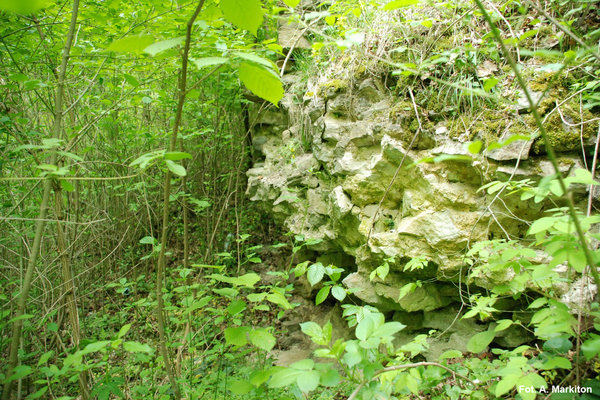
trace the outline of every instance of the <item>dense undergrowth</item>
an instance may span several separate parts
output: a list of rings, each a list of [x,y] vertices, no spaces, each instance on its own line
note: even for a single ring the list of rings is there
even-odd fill
[[[201,1],[196,3],[0,1],[0,135],[0,263],[0,338],[2,399],[131,398],[392,399],[599,398],[600,309],[597,302],[598,216],[593,211],[600,99],[598,2],[591,1],[420,2],[415,0],[309,2],[298,7],[298,1]],[[298,103],[351,87],[364,76],[376,77],[399,102],[387,112],[402,123],[408,138],[433,127],[433,120],[448,120],[448,136],[463,140],[469,155],[444,155],[419,162],[480,162],[487,153],[518,140],[534,140],[534,152],[553,160],[555,171],[538,181],[509,179],[487,182],[480,190],[496,200],[510,196],[528,204],[543,203],[548,211],[529,223],[525,238],[502,237],[476,243],[464,252],[465,271],[459,283],[463,301],[458,319],[476,319],[487,328],[468,339],[468,352],[447,351],[436,360],[426,360],[427,339],[440,332],[419,333],[410,342],[399,345],[394,336],[406,327],[386,313],[358,302],[341,282],[347,270],[315,260],[316,241],[280,232],[273,220],[244,197],[246,171],[256,159],[251,134],[256,110],[280,102],[286,88]],[[315,345],[314,357],[275,367],[275,355],[289,331],[285,318],[300,304],[295,286],[308,282],[318,307],[340,303],[350,336],[337,338],[330,323],[303,322],[300,329]],[[283,48],[276,40],[276,27],[285,18],[292,18],[312,44],[312,49]],[[552,147],[581,152],[586,168],[561,176]],[[501,332],[516,326],[532,335],[531,343],[506,349],[492,342]],[[485,274],[511,274],[510,282],[481,290],[476,280]],[[283,83],[276,63],[293,54],[295,81]],[[589,187],[589,207],[576,210],[569,191]],[[558,285],[581,288],[578,302],[567,302],[556,294]],[[523,303],[523,319],[497,305],[507,297]],[[511,118],[518,118],[519,133],[510,139],[499,135]],[[384,281],[390,269],[386,260],[370,277]],[[404,269],[420,270],[427,262],[413,258]],[[569,136],[561,126],[565,123],[580,127],[578,134]],[[400,288],[401,298],[421,284],[417,281]],[[553,387],[566,389],[568,393],[552,393]],[[307,139],[299,147],[311,151]]]

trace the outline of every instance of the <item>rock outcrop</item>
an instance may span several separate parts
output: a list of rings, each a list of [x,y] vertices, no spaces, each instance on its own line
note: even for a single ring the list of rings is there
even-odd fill
[[[352,262],[340,266],[347,271],[343,282],[355,297],[382,310],[414,313],[441,310],[460,300],[460,290],[464,289],[466,272],[465,253],[469,246],[478,241],[502,237],[523,238],[529,222],[542,216],[543,203],[525,202],[507,197],[498,198],[478,189],[484,184],[494,180],[537,180],[553,172],[545,157],[533,154],[533,139],[517,140],[499,149],[474,155],[467,150],[468,141],[480,139],[486,144],[490,143],[489,132],[456,135],[448,131],[449,122],[432,117],[411,101],[402,103],[388,94],[381,82],[366,77],[356,81],[333,79],[319,83],[309,82],[305,96],[289,94],[279,107],[258,114],[254,130],[255,164],[248,172],[248,195],[252,201],[261,202],[267,211],[288,230],[307,239],[321,239],[309,249],[319,254],[344,253]],[[561,157],[561,167],[567,175],[582,163],[578,156],[566,154]],[[385,262],[389,264],[389,275],[385,280],[368,278],[371,272]],[[481,276],[476,284],[482,289],[498,283],[499,276]],[[409,282],[420,282],[414,290],[399,300],[400,289]],[[422,260],[421,269],[407,270],[406,263],[416,257]],[[508,128],[496,133],[496,141],[501,142],[513,136]],[[516,117],[525,111],[513,110]]]

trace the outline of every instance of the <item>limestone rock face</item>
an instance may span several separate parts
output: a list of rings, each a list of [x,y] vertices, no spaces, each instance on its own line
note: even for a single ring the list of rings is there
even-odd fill
[[[464,135],[453,136],[445,126],[452,126],[442,120],[433,125],[425,111],[417,125],[412,104],[393,99],[375,78],[369,77],[352,82],[336,79],[322,83],[309,82],[309,91],[299,100],[297,95],[290,94],[282,101],[279,110],[273,107],[257,114],[252,138],[256,156],[253,168],[248,171],[248,195],[252,201],[260,202],[273,218],[294,234],[321,241],[308,249],[319,254],[340,253],[355,261],[346,267],[344,283],[355,298],[384,310],[400,312],[433,312],[459,300],[459,287],[469,269],[465,262],[465,250],[478,241],[507,236],[524,237],[530,221],[540,217],[542,205],[520,201],[517,195],[489,204],[494,196],[478,190],[484,183],[497,179],[536,179],[552,173],[548,160],[530,155],[533,141],[517,140],[500,149],[481,154],[469,161]],[[512,280],[514,274],[506,273],[479,277],[476,286],[487,288]],[[370,273],[385,262],[389,262],[390,274],[384,281],[369,278]],[[561,167],[568,175],[578,166],[579,160],[566,156],[561,158]],[[400,289],[410,282],[419,282],[419,286],[399,300]],[[423,260],[422,268],[413,270],[405,267],[414,257]],[[495,138],[500,142],[507,141],[511,135],[507,130]],[[422,130],[414,136],[420,125]]]

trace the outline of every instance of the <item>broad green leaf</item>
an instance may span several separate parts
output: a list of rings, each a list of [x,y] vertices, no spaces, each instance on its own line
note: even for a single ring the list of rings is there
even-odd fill
[[[467,344],[467,348],[470,352],[475,353],[480,353],[491,343],[495,336],[495,333],[492,329],[487,331],[481,332],[476,334],[471,338]]]
[[[232,288],[221,288],[217,289],[213,289],[213,292],[226,297],[232,298],[238,295],[239,293],[240,292],[236,289]]]
[[[231,315],[235,315],[243,311],[247,306],[246,302],[245,302],[241,300],[235,300],[231,302],[227,308],[227,312]]]
[[[150,236],[146,236],[141,239],[140,239],[139,243],[142,244],[154,244],[157,242],[156,239]]]
[[[462,353],[460,351],[456,350],[448,350],[439,356],[439,360],[441,361],[442,360],[449,359],[458,358],[462,357]]]
[[[383,8],[385,10],[392,10],[400,8],[402,8],[414,5],[419,3],[419,0],[393,0],[386,4]]]
[[[268,351],[272,350],[276,343],[275,337],[264,328],[260,328],[249,332],[249,338],[251,343],[255,346],[268,352]]]
[[[227,388],[234,394],[239,395],[243,395],[248,393],[255,388],[254,387],[254,386],[248,382],[244,380],[234,379],[232,379],[227,381]]]
[[[529,304],[528,308],[533,308],[531,309],[539,308],[547,304],[548,302],[548,300],[544,297],[542,297],[537,299],[530,304]]]
[[[498,324],[494,329],[495,332],[499,332],[504,330],[511,326],[513,323],[513,321],[508,319],[506,319],[498,321]]]
[[[400,290],[398,298],[398,302],[400,300],[410,293],[411,293],[415,290],[417,286],[416,283],[412,282],[411,283],[405,284]]]
[[[131,52],[136,53],[140,53],[151,44],[155,40],[150,36],[129,36],[124,38],[119,39],[111,43],[105,50],[109,51],[124,53]]]
[[[186,176],[186,171],[184,167],[182,165],[178,164],[171,160],[167,159],[164,159],[165,163],[168,169],[174,174],[181,177]]]
[[[185,38],[183,37],[179,37],[158,42],[152,44],[146,47],[144,51],[152,56],[156,56],[159,53],[172,48],[179,45],[183,43]]]
[[[330,387],[334,387],[338,385],[340,380],[340,376],[337,370],[331,367],[330,366],[327,370],[323,371],[320,372],[320,384],[324,386]]]
[[[497,78],[493,77],[489,77],[491,78],[486,79],[483,87],[486,92],[490,92],[492,88],[494,88],[498,83],[499,82]]]
[[[290,367],[298,370],[309,371],[313,369],[314,367],[314,361],[310,359],[305,359],[298,361],[290,365]]]
[[[0,0],[0,10],[18,14],[23,14],[25,15],[34,13],[45,7],[49,6],[52,3],[48,0]]]
[[[332,286],[323,286],[319,291],[316,296],[315,300],[315,304],[317,305],[321,303],[328,297],[331,287]]]
[[[31,394],[26,397],[26,400],[35,399],[41,398],[46,392],[48,390],[48,386],[45,386],[43,387],[37,391]]]
[[[99,351],[103,349],[109,345],[111,341],[103,340],[105,341],[100,341],[88,344],[81,352],[81,354],[85,355],[86,354]]]
[[[53,356],[54,352],[55,351],[51,350],[42,355],[39,359],[37,365],[38,366],[45,364],[49,359],[49,358]]]
[[[32,367],[31,367],[27,365],[18,365],[13,369],[13,373],[7,380],[7,382],[11,382],[15,380],[19,380],[28,375],[32,372]]]
[[[243,346],[247,344],[246,332],[250,329],[245,326],[241,327],[229,327],[225,329],[224,334],[226,340],[226,344],[234,346]]]
[[[120,339],[126,335],[130,329],[131,328],[131,324],[125,324],[120,330],[117,337]]]
[[[195,59],[191,59],[191,60],[196,66],[196,67],[200,69],[208,66],[212,66],[221,65],[226,63],[230,60],[228,58],[220,57],[203,57],[205,58]]]
[[[520,377],[520,375],[514,374],[515,375],[510,375],[506,376],[497,384],[495,392],[495,395],[499,397],[506,393],[514,387],[517,381]]]
[[[316,371],[306,371],[302,374],[298,376],[296,382],[301,391],[305,393],[315,390],[318,386],[320,379],[320,374]]]
[[[545,361],[544,364],[540,367],[545,370],[550,370],[560,368],[565,369],[569,369],[573,368],[571,363],[567,358],[563,357],[552,357]]]
[[[240,64],[239,75],[240,79],[250,91],[259,97],[268,101],[277,106],[278,102],[283,98],[284,92],[282,83],[278,75],[271,71],[258,65],[246,62]]]
[[[289,310],[293,308],[292,307],[288,300],[287,300],[283,294],[276,292],[275,293],[271,293],[266,296],[266,299],[271,302],[278,305],[285,310]]]
[[[276,65],[270,60],[257,55],[256,53],[248,52],[234,52],[233,55],[248,61],[262,65],[272,70],[276,70]]]
[[[482,141],[478,140],[472,142],[470,142],[467,147],[468,152],[474,155],[478,154],[481,150],[483,144]]]
[[[269,368],[265,370],[255,370],[251,373],[249,378],[249,382],[256,387],[260,386],[261,385],[269,379],[273,373],[273,368]]]
[[[272,388],[276,388],[288,386],[292,384],[296,383],[297,377],[303,374],[305,372],[297,369],[289,368],[282,368],[274,373],[269,381],[268,386]]]
[[[165,159],[174,161],[178,161],[184,159],[190,159],[192,158],[191,154],[184,152],[166,152],[164,156]]]
[[[131,85],[135,87],[136,87],[140,85],[139,81],[133,76],[125,73],[124,76],[125,80]]]
[[[310,321],[299,324],[303,333],[313,338],[319,337],[323,336],[322,328],[316,323],[311,321]]]
[[[237,286],[243,286],[249,288],[253,288],[256,283],[260,281],[260,276],[255,273],[247,273],[234,279],[232,283]]]
[[[257,31],[263,20],[263,13],[260,0],[220,0],[220,8],[223,14],[228,21],[240,28],[247,30],[256,36]]]
[[[290,7],[295,8],[300,2],[300,0],[282,0],[284,3]]]
[[[376,336],[382,338],[393,339],[393,335],[402,330],[407,326],[399,322],[387,322],[382,325],[374,330],[371,336]]]
[[[331,290],[331,295],[339,301],[343,301],[346,296],[346,292],[344,288],[338,285],[334,285]]]
[[[324,276],[325,270],[324,266],[320,263],[319,262],[311,265],[308,269],[307,274],[307,278],[312,287],[313,286],[320,282]]]
[[[589,360],[593,359],[596,355],[600,354],[600,336],[594,335],[595,337],[592,338],[587,340],[583,343],[581,348],[583,353],[588,360]]]
[[[153,352],[153,350],[149,345],[141,343],[134,341],[128,341],[123,343],[123,349],[129,352],[142,353],[147,353],[149,354]]]
[[[368,339],[371,335],[375,328],[374,320],[369,315],[360,321],[357,326],[355,333],[358,339],[364,341]]]

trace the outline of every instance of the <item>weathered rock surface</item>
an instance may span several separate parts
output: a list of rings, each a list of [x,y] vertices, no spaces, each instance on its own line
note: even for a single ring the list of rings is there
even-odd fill
[[[549,161],[532,153],[532,140],[518,140],[500,149],[481,154],[469,161],[464,134],[453,137],[444,121],[426,125],[427,112],[422,117],[423,130],[413,146],[409,147],[417,127],[412,104],[398,104],[372,76],[356,82],[333,80],[319,84],[309,82],[309,90],[300,103],[295,95],[288,95],[281,104],[280,116],[273,115],[273,109],[258,116],[252,137],[258,160],[248,172],[248,194],[251,200],[259,202],[290,232],[321,241],[309,248],[319,254],[341,253],[355,261],[347,266],[343,282],[354,298],[385,311],[410,314],[426,312],[422,328],[447,329],[428,322],[432,316],[455,315],[450,307],[459,300],[459,282],[466,283],[465,250],[475,242],[507,236],[523,237],[528,229],[528,222],[540,217],[543,204],[522,202],[515,196],[489,203],[494,196],[478,190],[484,183],[497,179],[529,179],[536,181],[553,172]],[[458,320],[438,342],[429,357],[451,348],[462,350],[478,326]],[[480,276],[474,284],[483,288],[510,281],[515,274],[504,271],[498,274]],[[576,156],[566,155],[560,158],[560,168],[566,175],[582,164]],[[391,272],[385,281],[368,279],[371,272],[387,260]],[[423,260],[425,268],[407,272],[406,263],[416,256]],[[404,285],[419,281],[419,286],[399,300],[400,290]],[[507,345],[525,340],[515,332],[515,340],[505,336],[497,340]],[[499,133],[495,140],[502,142],[513,136],[509,128]],[[519,111],[526,112],[521,101]]]

